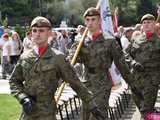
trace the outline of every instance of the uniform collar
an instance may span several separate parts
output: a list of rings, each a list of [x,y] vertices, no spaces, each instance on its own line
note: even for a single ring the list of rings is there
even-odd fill
[[[146,32],[146,37],[148,41],[151,41],[153,37],[154,33],[152,32]]]
[[[39,53],[39,48],[35,46],[33,48],[33,54],[40,57],[45,58],[51,57],[52,56],[51,52],[51,48],[50,45],[47,45],[47,48],[44,48],[45,50],[41,52],[45,52],[41,54],[43,54],[41,57]],[[42,49],[43,49],[43,48],[42,47]]]
[[[146,32],[148,33],[145,33],[146,39],[148,41],[154,41],[154,39],[158,37],[156,33],[154,32],[155,33],[150,32]]]
[[[88,32],[88,36],[92,41],[96,41],[98,37],[99,38],[101,35],[102,37],[102,31],[99,31],[94,33]]]

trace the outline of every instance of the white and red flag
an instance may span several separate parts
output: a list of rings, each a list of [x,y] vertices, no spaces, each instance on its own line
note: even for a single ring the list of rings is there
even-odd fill
[[[114,33],[113,26],[112,16],[109,4],[109,0],[100,0],[100,7],[101,21],[101,26],[103,33],[103,34],[105,38],[109,38],[112,37],[113,38],[114,37]]]
[[[101,26],[103,34],[106,39],[109,38],[114,38],[114,27],[113,25],[112,16],[109,4],[109,0],[100,0],[100,8],[101,22]],[[115,65],[114,62],[113,62],[110,69],[109,70],[109,71],[113,85],[113,86],[116,85],[117,85],[121,83],[121,76],[118,71],[118,70]],[[118,20],[116,24],[117,26],[118,28]]]
[[[116,7],[114,11],[113,19],[114,25],[114,31],[115,33],[118,32],[118,7]]]

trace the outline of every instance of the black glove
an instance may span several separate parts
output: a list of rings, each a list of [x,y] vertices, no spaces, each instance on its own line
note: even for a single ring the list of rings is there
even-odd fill
[[[134,71],[141,72],[145,71],[144,70],[144,69],[143,65],[137,62],[133,64],[133,67]]]
[[[98,120],[105,120],[105,118],[101,112],[97,107],[93,107],[95,108],[91,109],[92,115]]]
[[[26,99],[25,97],[22,101],[21,99],[21,103],[23,107],[23,111],[27,114],[29,115],[29,113],[30,115],[33,109],[33,101],[26,97]]]

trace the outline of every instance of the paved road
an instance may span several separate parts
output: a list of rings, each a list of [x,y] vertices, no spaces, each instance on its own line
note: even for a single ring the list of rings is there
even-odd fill
[[[0,93],[3,93],[10,94],[10,90],[8,80],[1,79],[0,82]]]

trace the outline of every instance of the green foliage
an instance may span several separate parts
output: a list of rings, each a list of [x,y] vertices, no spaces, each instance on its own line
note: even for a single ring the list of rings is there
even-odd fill
[[[15,31],[19,34],[21,39],[23,39],[25,36],[25,30],[18,24],[16,24],[15,29]]]
[[[0,120],[17,120],[19,115],[20,115],[20,109],[21,109],[19,104],[16,99],[11,96],[12,95],[4,94],[0,94],[0,107],[1,105],[0,112]]]
[[[89,7],[95,7],[98,1],[99,0],[0,0],[0,9],[2,13],[2,19],[5,19],[5,16],[9,17],[8,18],[8,24],[10,25],[14,25],[19,24],[25,26],[31,25],[30,24],[31,20],[36,16],[41,15],[46,17],[50,19],[52,23],[52,24],[56,25],[53,27],[58,27],[62,20],[66,20],[69,25],[71,26],[75,26],[83,23],[83,19],[82,16],[85,10]],[[153,13],[156,17],[156,6],[159,2],[159,0],[110,0],[111,10],[114,11],[115,7],[119,7],[119,25],[127,25],[136,24],[144,14],[149,13]]]
[[[8,27],[8,18],[6,16],[4,20],[2,20],[2,27],[3,25],[5,29],[6,28]]]
[[[141,17],[145,14],[149,13],[155,15],[157,14],[155,14],[156,12],[155,13],[156,6],[153,6],[152,1],[150,0],[139,0],[137,3],[137,15],[139,19],[139,21]]]
[[[90,7],[96,7],[98,0],[81,0],[83,6],[85,10]]]

